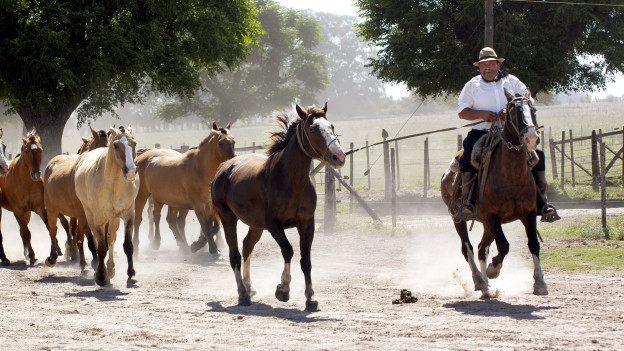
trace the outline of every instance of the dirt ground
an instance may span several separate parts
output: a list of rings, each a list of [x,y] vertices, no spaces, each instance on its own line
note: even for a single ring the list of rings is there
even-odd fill
[[[25,265],[16,222],[11,213],[4,211],[2,222],[5,249],[14,266],[0,268],[0,321],[4,327],[0,337],[0,349],[63,350],[163,349],[182,350],[209,349],[245,350],[256,349],[287,350],[356,350],[369,349],[402,350],[427,349],[462,350],[624,350],[624,276],[622,272],[594,274],[545,270],[545,279],[549,286],[549,296],[532,296],[532,267],[523,230],[514,224],[505,227],[512,249],[505,262],[500,277],[489,282],[499,297],[481,300],[479,293],[473,291],[469,270],[460,252],[460,244],[448,216],[401,217],[399,224],[421,228],[423,234],[405,236],[342,230],[332,234],[317,232],[312,251],[312,276],[320,311],[311,313],[304,310],[305,302],[303,276],[299,267],[298,234],[289,229],[289,238],[295,249],[290,302],[280,302],[273,296],[283,265],[278,246],[266,231],[256,248],[252,261],[252,280],[257,293],[251,306],[237,306],[236,286],[225,248],[217,259],[205,251],[185,256],[178,251],[168,227],[163,230],[163,245],[159,251],[149,249],[146,222],[142,226],[140,256],[135,264],[138,287],[126,288],[126,260],[119,239],[115,254],[117,273],[108,287],[95,286],[91,267],[82,276],[78,267],[67,264],[62,257],[56,267],[50,268],[42,264],[49,251],[49,237],[38,217],[32,219],[33,243],[39,261],[33,268]],[[395,305],[391,303],[405,287],[419,299],[415,303]],[[190,215],[187,234],[190,241],[197,237],[198,224]],[[559,211],[569,218],[582,211]],[[471,240],[476,246],[479,231],[477,227]],[[239,225],[239,241],[246,229]],[[64,233],[59,233],[60,242],[65,243]]]

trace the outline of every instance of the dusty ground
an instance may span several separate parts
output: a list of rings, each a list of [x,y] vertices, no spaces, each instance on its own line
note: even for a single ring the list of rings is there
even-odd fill
[[[49,238],[39,218],[32,219],[33,241],[39,262],[32,268],[24,264],[18,231],[12,214],[5,211],[2,220],[5,249],[14,266],[0,269],[0,318],[3,328],[0,338],[0,349],[60,350],[101,349],[221,349],[350,350],[373,349],[401,350],[428,349],[465,350],[624,350],[624,274],[620,272],[595,275],[545,270],[550,296],[532,296],[532,265],[528,257],[523,231],[517,226],[506,227],[512,250],[498,279],[491,281],[492,288],[499,292],[499,298],[486,300],[473,290],[469,270],[460,253],[459,241],[447,216],[401,218],[402,224],[426,229],[421,236],[392,236],[344,230],[334,234],[317,233],[312,253],[314,287],[321,311],[312,313],[304,311],[303,277],[298,265],[298,235],[290,230],[289,238],[295,247],[291,301],[279,302],[273,295],[282,270],[282,260],[277,245],[267,232],[257,246],[252,262],[252,277],[257,293],[252,306],[238,307],[235,282],[225,253],[214,260],[207,252],[184,256],[179,253],[168,229],[164,230],[163,247],[158,251],[149,250],[144,222],[140,257],[136,263],[138,288],[126,288],[126,263],[120,240],[116,246],[117,273],[109,287],[101,288],[94,284],[92,269],[81,275],[79,269],[62,261],[53,269],[42,264],[49,250]],[[402,288],[410,289],[418,299],[415,304],[392,305]],[[196,220],[189,222],[188,238],[194,239],[198,233]],[[561,211],[564,216],[572,216],[579,211]]]

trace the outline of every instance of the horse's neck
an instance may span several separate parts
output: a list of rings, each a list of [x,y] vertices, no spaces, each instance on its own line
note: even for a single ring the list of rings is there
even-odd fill
[[[25,160],[23,159],[21,155],[14,159],[9,168],[11,172],[12,173],[17,174],[21,176],[24,175],[30,177],[29,172],[30,174],[30,172]]]
[[[498,167],[505,167],[512,170],[514,170],[508,174],[518,176],[515,178],[521,178],[525,176],[528,171],[528,159],[526,150],[522,148],[518,151],[519,150],[510,149],[507,145],[504,139],[498,146],[500,154],[500,161],[502,164]]]
[[[194,152],[193,162],[195,162],[195,167],[204,175],[208,175],[213,177],[216,173],[217,168],[220,163],[216,156],[216,152],[211,151],[207,142],[203,147],[196,150],[192,150],[188,152]]]
[[[289,178],[295,181],[309,181],[310,166],[312,159],[302,151],[294,135],[289,141],[285,147],[274,155],[275,159],[275,165],[281,167],[288,169]]]

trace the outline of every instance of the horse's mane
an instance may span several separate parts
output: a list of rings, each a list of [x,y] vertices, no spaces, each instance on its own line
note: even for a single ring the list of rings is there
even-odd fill
[[[210,141],[214,135],[214,133],[212,133],[215,130],[211,130],[211,133],[200,142],[198,146],[198,148],[201,148],[202,146]],[[222,134],[227,135],[228,133],[227,129],[222,127],[220,127],[219,130]]]
[[[300,119],[290,116],[283,112],[279,112],[274,114],[274,118],[277,122],[278,130],[270,131],[268,133],[272,143],[268,146],[267,155],[271,155],[278,151],[283,149],[287,144],[290,139],[295,132]]]

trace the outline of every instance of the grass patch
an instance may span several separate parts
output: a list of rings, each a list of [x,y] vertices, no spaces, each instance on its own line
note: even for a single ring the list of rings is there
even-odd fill
[[[591,240],[599,240],[605,238],[605,234],[602,228],[600,217],[592,216],[578,216],[574,221],[566,224],[545,226],[540,227],[540,232],[544,238],[564,240],[586,239]],[[607,229],[611,240],[624,240],[624,216],[607,216]]]
[[[595,243],[594,245],[566,248],[559,248],[543,249],[541,256],[541,261],[543,268],[576,271],[620,271],[624,270],[624,257],[623,259],[624,248],[620,246],[605,246]]]

